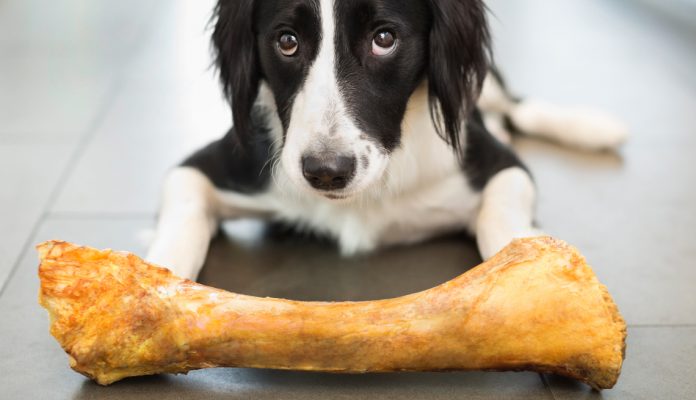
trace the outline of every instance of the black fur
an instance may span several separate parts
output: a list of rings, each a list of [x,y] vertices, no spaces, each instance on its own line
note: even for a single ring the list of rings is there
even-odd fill
[[[267,126],[264,114],[259,110],[254,110],[249,126],[254,127],[244,146],[239,142],[237,129],[232,127],[223,138],[214,142],[199,150],[185,160],[181,165],[196,168],[209,178],[217,188],[248,194],[262,192],[268,185],[270,181],[270,162],[272,155],[272,142],[270,130]]]
[[[471,186],[478,191],[482,190],[493,176],[504,169],[512,167],[519,167],[528,170],[511,148],[505,145],[500,142],[490,134],[485,127],[482,117],[478,109],[474,109],[466,124],[466,149],[463,156],[463,167],[467,178]]]
[[[430,61],[428,73],[431,115],[437,131],[457,152],[461,151],[460,133],[463,119],[473,110],[487,72],[490,58],[490,37],[486,17],[486,8],[481,0],[429,0],[432,13],[433,23],[430,35]]]
[[[219,0],[214,15],[215,28],[212,36],[216,59],[225,96],[231,103],[237,140],[244,144],[253,129],[249,118],[261,79],[265,79],[273,91],[283,125],[287,129],[293,97],[306,76],[310,64],[316,56],[321,37],[318,4],[318,0]],[[296,34],[301,42],[297,55],[290,57],[281,56],[277,48],[277,41],[281,34],[289,32]]]
[[[342,0],[335,3],[337,21],[346,21],[336,26],[337,80],[349,112],[358,127],[378,143],[383,150],[391,151],[400,143],[401,125],[409,98],[423,79],[428,61],[423,55],[427,53],[431,18],[429,8],[424,1],[383,0],[379,1],[351,0]],[[376,56],[371,52],[373,38],[380,30],[388,30],[396,36],[397,44],[392,54],[385,56]]]
[[[316,57],[322,39],[320,14],[318,0],[265,0],[259,1],[255,17],[255,29],[261,70],[264,78],[269,85],[274,95],[280,118],[286,131],[288,127],[294,98],[308,74],[309,68]],[[288,31],[298,37],[299,45],[297,53],[290,57],[284,56],[278,51],[277,42],[280,36]]]
[[[232,139],[239,141],[243,145],[246,140],[239,140],[249,136],[251,125],[251,113],[254,101],[257,95],[261,76],[253,28],[254,0],[220,0],[214,11],[215,28],[212,36],[212,40],[216,54],[215,62],[219,72],[224,94],[231,104],[236,135]]]

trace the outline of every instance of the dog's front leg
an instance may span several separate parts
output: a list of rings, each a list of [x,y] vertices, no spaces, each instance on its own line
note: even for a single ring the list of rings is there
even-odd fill
[[[170,172],[165,182],[161,207],[155,237],[147,255],[147,259],[152,262],[168,268],[181,277],[195,280],[205,260],[210,241],[217,229],[219,220],[218,211],[218,201],[215,194],[215,189],[207,177],[197,170],[189,167],[178,167]]]
[[[480,210],[476,222],[476,233],[479,250],[483,259],[488,259],[516,238],[542,235],[540,231],[533,226],[534,213],[536,197],[536,188],[528,172],[518,166],[499,171],[486,185],[483,190]]]

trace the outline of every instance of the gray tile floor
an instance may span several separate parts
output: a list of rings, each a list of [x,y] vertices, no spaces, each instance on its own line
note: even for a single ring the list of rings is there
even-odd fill
[[[348,376],[235,369],[196,371],[187,376],[138,378],[102,389],[69,370],[65,355],[48,333],[46,313],[35,303],[38,284],[33,244],[52,237],[143,253],[142,233],[153,226],[159,183],[166,170],[189,151],[221,134],[231,120],[208,67],[208,46],[204,28],[212,2],[178,0],[64,1],[7,0],[0,2],[0,313],[0,398],[86,399],[91,398],[318,398],[547,398],[696,399],[696,192],[696,162],[692,153],[696,138],[696,32],[675,19],[626,0],[491,1],[497,59],[515,90],[566,104],[592,104],[618,114],[630,124],[634,136],[619,154],[588,154],[522,138],[515,145],[534,172],[541,192],[538,218],[545,230],[573,243],[584,252],[614,296],[629,324],[628,352],[622,377],[614,389],[598,393],[567,379],[530,373],[463,373]],[[201,278],[204,283],[249,294],[307,299],[373,299],[422,290],[458,275],[479,261],[473,244],[464,237],[448,237],[410,248],[386,250],[369,257],[345,260],[324,244],[275,232],[249,220],[228,224],[213,245]]]

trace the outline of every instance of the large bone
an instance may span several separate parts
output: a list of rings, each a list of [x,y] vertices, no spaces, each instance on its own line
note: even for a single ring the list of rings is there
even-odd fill
[[[613,387],[620,373],[625,347],[625,324],[604,286],[600,284],[578,251],[563,242],[549,238],[518,239],[490,260],[460,276],[430,290],[388,300],[357,302],[305,302],[245,296],[211,288],[177,277],[164,268],[151,265],[132,254],[88,248],[54,240],[37,246],[40,253],[40,302],[50,313],[51,333],[69,355],[70,367],[104,385],[132,376],[165,373],[182,373],[195,369],[224,366],[360,373],[365,372],[447,370],[527,370],[559,374],[580,380],[598,389]]]

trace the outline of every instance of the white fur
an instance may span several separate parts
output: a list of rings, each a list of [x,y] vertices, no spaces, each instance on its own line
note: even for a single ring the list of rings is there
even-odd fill
[[[536,189],[528,173],[519,167],[514,167],[501,171],[488,182],[483,192],[481,206],[476,223],[476,232],[479,249],[483,258],[486,259],[495,254],[515,238],[541,235],[539,231],[533,228],[533,220],[535,204]]]
[[[548,139],[570,146],[591,150],[613,149],[619,147],[628,138],[628,129],[621,121],[612,116],[594,109],[583,107],[564,107],[533,99],[526,99],[520,102],[515,102],[493,75],[489,74],[486,78],[478,101],[478,105],[484,113],[484,119],[486,126],[491,133],[503,143],[510,143],[510,134],[504,129],[503,116],[509,116],[515,126],[523,133]]]
[[[511,109],[509,114],[514,124],[521,130],[527,134],[546,138],[577,147],[592,150],[613,149],[624,143],[628,136],[628,129],[622,122],[607,114],[593,109],[580,107],[563,107],[541,101],[531,100],[525,100]]]
[[[485,125],[488,130],[496,139],[505,144],[510,144],[511,140],[511,133],[506,130],[503,119],[505,115],[514,105],[513,101],[492,74],[488,74],[484,82],[481,93],[479,98],[477,104],[482,111]]]
[[[170,172],[165,182],[162,203],[155,238],[146,258],[152,262],[169,268],[177,275],[194,280],[205,260],[209,243],[217,227],[218,217],[218,198],[215,193],[215,189],[208,179],[200,172],[191,168],[177,168]]]
[[[490,73],[486,76],[477,104],[484,112],[493,112],[501,114],[507,114],[515,105],[514,101],[502,86],[500,82],[496,79],[494,75]]]

